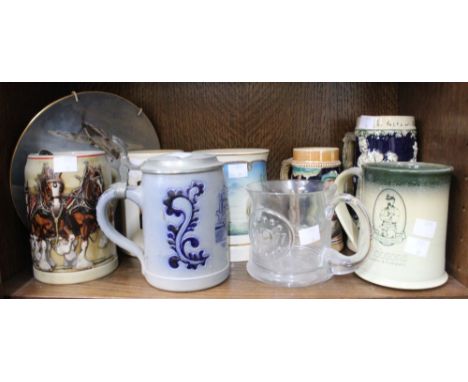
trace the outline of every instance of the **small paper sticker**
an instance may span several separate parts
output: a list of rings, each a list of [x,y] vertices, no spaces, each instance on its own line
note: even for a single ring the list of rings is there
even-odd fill
[[[235,164],[229,164],[228,167],[228,177],[231,178],[239,178],[248,177],[248,167],[247,163],[237,163]]]
[[[54,173],[67,172],[76,172],[78,166],[77,162],[77,158],[76,156],[68,155],[64,156],[57,155],[53,157],[53,165]]]
[[[411,255],[413,255],[421,257],[425,257],[427,254],[429,250],[430,244],[430,240],[423,239],[410,236],[406,239],[405,252]]]
[[[190,156],[191,155],[193,154],[189,152],[174,152],[176,153],[171,153],[167,155],[176,157],[181,158],[182,158],[182,159]]]
[[[415,222],[413,230],[413,234],[419,236],[431,239],[434,237],[437,225],[436,221],[429,220],[417,218]]]
[[[306,228],[300,229],[299,232],[299,237],[301,245],[307,245],[316,242],[320,240],[320,232],[319,227],[318,225],[314,225],[314,226]]]

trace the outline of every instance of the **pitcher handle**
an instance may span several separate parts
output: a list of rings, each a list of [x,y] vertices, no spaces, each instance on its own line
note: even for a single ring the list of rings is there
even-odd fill
[[[104,234],[113,242],[122,248],[126,250],[133,256],[137,257],[141,264],[143,273],[145,273],[144,252],[136,243],[127,238],[116,230],[109,220],[108,213],[108,207],[111,201],[115,199],[122,199],[127,198],[137,204],[142,209],[142,201],[141,186],[129,186],[125,183],[121,182],[112,184],[110,188],[103,193],[99,199],[96,209],[97,219],[99,225]]]
[[[330,264],[332,273],[338,275],[347,274],[353,272],[366,257],[370,251],[371,241],[371,226],[367,211],[362,203],[356,198],[348,194],[337,194],[325,209],[326,217],[331,220],[336,209],[340,205],[344,207],[346,206],[340,203],[343,202],[351,206],[358,216],[360,224],[359,237],[357,243],[357,253],[351,256],[346,256],[331,248],[327,248],[328,260]]]
[[[344,204],[341,204],[336,207],[336,214],[343,228],[352,244],[357,248],[357,241],[359,230],[354,220],[348,210]],[[335,183],[337,187],[337,193],[344,193],[346,184],[350,177],[355,176],[359,178],[359,183],[361,183],[362,176],[362,172],[361,168],[357,167],[353,167],[344,171],[335,179]]]

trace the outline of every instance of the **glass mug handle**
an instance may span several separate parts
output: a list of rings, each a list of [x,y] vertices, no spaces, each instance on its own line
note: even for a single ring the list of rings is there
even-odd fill
[[[111,223],[110,223],[107,211],[108,210],[109,203],[115,199],[124,199],[126,198],[134,202],[142,209],[142,195],[140,186],[127,186],[127,184],[123,182],[119,182],[111,185],[111,187],[103,193],[99,199],[96,209],[96,213],[98,224],[105,235],[113,242],[130,253],[133,256],[138,258],[142,267],[142,272],[144,275],[145,271],[144,252],[138,245],[117,231]]]
[[[335,209],[343,202],[353,208],[357,215],[360,223],[359,238],[357,242],[357,251],[354,255],[346,256],[337,251],[332,248],[327,249],[328,260],[330,264],[332,273],[337,275],[341,275],[353,272],[366,257],[370,251],[371,237],[371,226],[367,211],[362,203],[356,198],[349,194],[337,194],[327,206],[325,210],[325,215],[330,221],[333,217]],[[345,207],[342,203],[341,206]]]

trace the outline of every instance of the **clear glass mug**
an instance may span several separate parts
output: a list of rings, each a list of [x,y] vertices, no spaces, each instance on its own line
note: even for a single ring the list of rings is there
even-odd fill
[[[336,194],[336,186],[331,183],[310,180],[308,181],[272,181],[253,183],[247,186],[251,201],[250,229],[251,251],[247,269],[252,277],[261,281],[291,287],[306,286],[326,281],[334,275],[341,275],[353,272],[366,257],[370,249],[371,229],[369,217],[362,203],[350,194]],[[346,256],[331,248],[331,239],[332,219],[335,207],[342,202],[348,204],[358,215],[361,225],[358,241],[358,251],[354,255]]]

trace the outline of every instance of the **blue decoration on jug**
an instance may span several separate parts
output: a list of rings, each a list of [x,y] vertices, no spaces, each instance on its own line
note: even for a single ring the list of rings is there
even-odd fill
[[[226,187],[224,187],[222,192],[219,193],[218,198],[218,208],[216,212],[215,237],[216,243],[220,243],[223,247],[227,245],[227,217],[226,212],[227,208]]]
[[[180,262],[186,265],[187,269],[191,269],[196,270],[199,265],[204,265],[209,256],[203,249],[199,251],[191,251],[199,247],[200,243],[199,239],[189,232],[194,232],[198,224],[199,220],[197,203],[199,198],[204,192],[205,187],[202,182],[192,181],[191,185],[185,190],[168,190],[167,197],[163,202],[166,207],[166,215],[171,216],[182,217],[182,221],[177,226],[170,223],[167,227],[167,239],[168,243],[175,254],[167,260],[171,268],[178,268]],[[187,245],[191,246],[191,250],[186,251]]]

